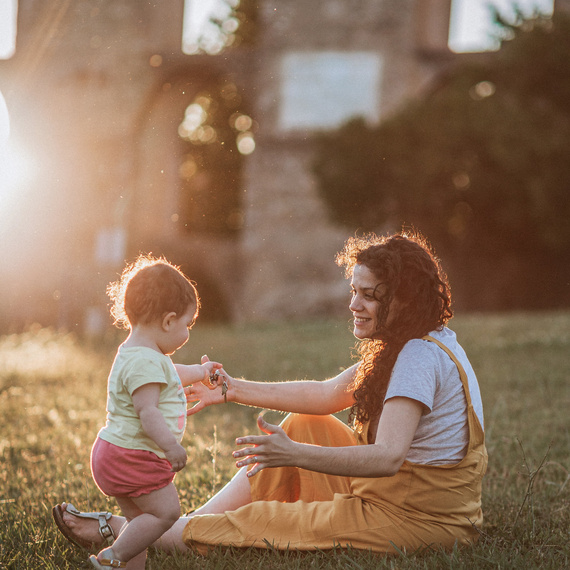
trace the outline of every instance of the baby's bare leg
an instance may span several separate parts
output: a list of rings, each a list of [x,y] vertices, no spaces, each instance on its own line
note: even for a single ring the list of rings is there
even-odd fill
[[[180,518],[177,522],[154,543],[154,547],[161,550],[170,551],[178,550],[183,551],[189,550],[182,540],[183,531],[186,525],[191,518],[196,515],[215,514],[220,514],[228,511],[232,511],[251,502],[250,485],[246,475],[246,469],[242,468],[224,488],[223,488],[206,503],[191,514]]]
[[[188,550],[182,540],[182,534],[185,527],[192,516],[196,514],[216,514],[234,510],[251,502],[250,486],[246,474],[245,468],[242,468],[226,486],[206,503],[195,511],[192,515],[180,517],[153,545],[155,548],[167,551],[177,550],[182,551]],[[103,542],[98,531],[98,524],[97,520],[80,518],[68,513],[65,509],[66,504],[63,503],[63,520],[76,536],[100,546]],[[113,529],[115,536],[119,536],[126,522],[126,517],[114,515],[107,522]]]
[[[151,493],[134,498],[117,498],[117,502],[129,522],[123,528],[117,539],[111,547],[103,549],[96,557],[100,560],[104,558],[112,558],[127,562],[145,552],[147,548],[174,524],[180,518],[180,506],[175,485],[171,483],[165,487]],[[129,568],[144,568],[144,562],[142,558],[136,565],[129,564]]]

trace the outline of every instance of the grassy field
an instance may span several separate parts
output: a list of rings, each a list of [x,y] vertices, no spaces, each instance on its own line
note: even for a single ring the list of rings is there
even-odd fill
[[[484,490],[485,532],[476,547],[450,552],[408,553],[398,556],[384,557],[354,550],[301,554],[217,549],[207,560],[198,556],[174,557],[152,552],[148,566],[156,570],[242,568],[390,568],[407,569],[474,568],[553,569],[570,568],[569,532],[570,528],[570,313],[477,315],[453,319],[452,326],[470,357],[481,384],[485,410],[487,442],[490,459]],[[91,443],[104,418],[106,377],[120,336],[116,333],[98,344],[78,341],[70,336],[40,328],[21,335],[0,337],[0,568],[19,569],[87,568],[85,553],[71,547],[52,524],[51,506],[66,499],[82,510],[116,510],[116,505],[102,497],[91,480],[88,461]],[[256,379],[326,378],[350,364],[354,341],[347,321],[303,324],[283,324],[249,327],[195,326],[188,344],[174,358],[181,362],[196,362],[203,353],[222,362],[230,373]],[[255,419],[259,410],[231,404],[211,408],[190,418],[185,442],[188,447],[190,463],[176,478],[184,511],[202,504],[231,477],[235,470],[230,455],[234,437],[256,431]]]

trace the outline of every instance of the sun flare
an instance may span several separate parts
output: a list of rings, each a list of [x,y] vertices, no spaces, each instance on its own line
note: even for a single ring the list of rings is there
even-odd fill
[[[34,162],[30,156],[21,148],[9,140],[0,149],[0,213],[4,214],[9,206],[15,204],[22,195],[33,178],[36,169]]]

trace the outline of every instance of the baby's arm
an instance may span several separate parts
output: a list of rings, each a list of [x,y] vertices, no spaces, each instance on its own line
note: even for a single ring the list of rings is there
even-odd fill
[[[222,382],[216,379],[213,383],[210,380],[211,375],[213,375],[216,370],[221,370],[224,366],[217,362],[206,361],[201,364],[187,365],[175,364],[175,367],[184,387],[197,382],[201,382],[212,389]]]
[[[176,472],[181,470],[185,465],[187,461],[187,456],[184,447],[178,443],[176,439],[169,429],[163,416],[158,407],[160,392],[160,384],[156,383],[149,383],[139,387],[133,392],[132,397],[134,408],[140,419],[144,432],[164,451],[166,458],[172,465],[172,471]]]

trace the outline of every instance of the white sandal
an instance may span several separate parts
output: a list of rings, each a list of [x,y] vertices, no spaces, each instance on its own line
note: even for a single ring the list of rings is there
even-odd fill
[[[72,504],[68,503],[65,509],[59,504],[52,508],[52,515],[56,524],[63,535],[68,541],[75,545],[90,551],[95,546],[94,542],[88,541],[76,535],[65,523],[63,516],[64,510],[70,514],[77,517],[97,520],[99,524],[98,532],[103,540],[104,546],[111,546],[114,542],[116,538],[114,531],[107,521],[112,517],[112,513],[108,512],[89,512],[85,513],[76,509]]]
[[[118,568],[127,568],[127,563],[120,561],[116,559],[111,559],[103,558],[99,561],[95,555],[90,555],[89,560],[93,567],[99,569],[107,567]]]

